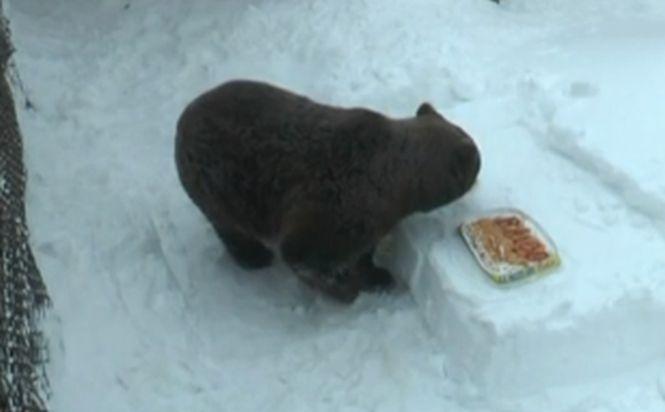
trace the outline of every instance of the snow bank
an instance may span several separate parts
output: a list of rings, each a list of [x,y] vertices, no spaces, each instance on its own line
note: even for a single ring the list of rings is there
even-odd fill
[[[460,106],[454,110],[455,116],[468,123],[484,149],[484,166],[477,189],[457,205],[425,217],[417,217],[397,231],[390,248],[401,252],[387,260],[406,280],[425,313],[433,331],[439,335],[451,356],[451,368],[498,395],[523,395],[557,385],[574,383],[639,368],[665,355],[665,332],[660,326],[665,310],[665,255],[665,200],[662,180],[665,164],[660,143],[665,85],[660,74],[665,72],[662,17],[658,25],[651,16],[628,21],[597,24],[593,31],[571,40],[568,33],[553,50],[516,53],[510,61],[511,68],[522,67],[529,72],[518,78],[513,95]],[[521,207],[545,225],[560,247],[564,265],[551,276],[529,285],[499,289],[487,281],[455,232],[460,223],[472,213],[499,206]],[[640,81],[624,81],[629,72]],[[504,108],[522,106],[524,112]],[[645,66],[642,56],[653,56]],[[475,118],[482,111],[483,121]]]

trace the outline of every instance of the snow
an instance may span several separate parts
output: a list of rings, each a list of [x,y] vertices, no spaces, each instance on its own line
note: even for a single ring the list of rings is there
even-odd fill
[[[511,0],[497,6],[488,0],[442,0],[329,2],[324,0],[282,1],[71,0],[64,2],[13,0],[6,4],[17,49],[16,62],[34,110],[20,109],[29,175],[28,214],[36,256],[54,301],[54,312],[45,325],[51,340],[51,406],[54,411],[282,410],[361,411],[421,410],[541,412],[661,411],[665,406],[665,332],[660,321],[665,313],[665,158],[662,137],[665,85],[665,4],[658,0]],[[234,266],[207,223],[187,199],[178,182],[173,163],[173,126],[184,105],[202,91],[234,76],[266,79],[331,104],[368,106],[396,117],[410,116],[424,99],[469,131],[483,149],[483,167],[478,186],[458,203],[428,215],[414,216],[396,230],[381,256],[409,286],[386,295],[364,295],[350,307],[336,305],[303,288],[283,267],[247,274]],[[564,266],[544,279],[519,287],[499,290],[484,278],[455,233],[457,224],[469,216],[496,207],[520,207],[546,228],[560,249]]]

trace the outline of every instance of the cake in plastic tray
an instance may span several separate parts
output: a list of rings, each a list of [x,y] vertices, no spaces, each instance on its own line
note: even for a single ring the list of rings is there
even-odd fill
[[[521,211],[514,209],[499,209],[466,221],[460,227],[460,233],[479,264],[494,282],[501,284],[511,283],[545,273],[550,269],[559,265],[560,261],[555,245],[543,229],[531,218]]]

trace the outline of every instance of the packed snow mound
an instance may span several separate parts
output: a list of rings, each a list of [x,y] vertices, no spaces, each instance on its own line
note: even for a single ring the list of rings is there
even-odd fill
[[[665,241],[662,175],[665,149],[658,135],[663,125],[665,6],[662,1],[506,0],[499,6],[487,0],[444,0],[336,2],[242,1],[111,0],[54,2],[15,0],[8,2],[20,74],[34,109],[20,111],[29,174],[28,213],[36,255],[55,304],[53,319],[47,324],[52,350],[53,411],[196,410],[341,410],[560,411],[663,410],[665,395],[665,340],[657,321],[663,317]],[[414,297],[404,289],[385,295],[364,295],[351,307],[339,307],[302,288],[283,267],[247,274],[234,266],[209,226],[180,188],[173,160],[174,124],[185,104],[204,90],[232,77],[259,77],[331,104],[368,106],[396,117],[410,116],[425,99],[476,137],[484,154],[480,184],[462,201],[432,214],[414,217],[395,231],[388,262],[409,284]],[[502,206],[522,207],[548,230],[562,251],[563,267],[543,280],[512,290],[495,290],[472,263],[455,234],[456,224],[471,213]]]

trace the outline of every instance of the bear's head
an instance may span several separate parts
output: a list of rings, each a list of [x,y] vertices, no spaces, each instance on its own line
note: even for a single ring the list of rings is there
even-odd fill
[[[447,204],[459,198],[471,189],[479,173],[481,162],[479,149],[471,137],[461,128],[447,120],[428,103],[424,103],[419,106],[415,117],[412,121],[413,131],[412,137],[418,141],[417,145],[420,152],[418,179],[416,179],[418,204],[417,209],[421,211],[427,211]]]

